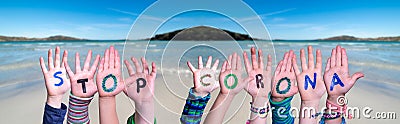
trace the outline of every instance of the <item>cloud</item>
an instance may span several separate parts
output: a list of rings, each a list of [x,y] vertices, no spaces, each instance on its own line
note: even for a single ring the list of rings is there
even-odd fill
[[[119,21],[126,22],[130,22],[134,21],[130,18],[126,17],[127,18],[118,18]]]
[[[305,28],[311,26],[312,26],[312,24],[298,23],[294,23],[292,24],[272,24],[268,25],[271,27],[286,28]]]
[[[142,15],[135,13],[127,11],[125,11],[121,10],[112,8],[107,8],[110,10],[121,13],[126,14],[137,17],[141,16],[141,18],[149,20],[158,21],[163,22],[164,20],[165,19],[157,17],[146,15]]]
[[[249,17],[245,17],[238,20],[242,22],[255,20],[267,18],[265,17],[269,16],[279,14],[291,11],[297,9],[295,8],[289,8],[291,9],[286,9],[273,12],[263,14],[255,16]]]

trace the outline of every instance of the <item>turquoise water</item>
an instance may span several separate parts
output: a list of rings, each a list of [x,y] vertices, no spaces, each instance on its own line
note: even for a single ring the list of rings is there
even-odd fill
[[[153,41],[149,44],[144,41],[132,41],[127,43],[124,50],[125,41],[76,41],[56,42],[41,41],[37,42],[0,42],[0,92],[7,92],[11,90],[18,92],[22,89],[28,87],[34,87],[43,86],[43,79],[39,64],[39,56],[47,57],[47,50],[56,46],[60,46],[62,50],[69,50],[69,63],[73,64],[75,51],[81,53],[81,63],[85,58],[88,49],[92,49],[94,54],[103,54],[103,51],[110,45],[115,45],[120,51],[125,53],[124,57],[134,56],[137,57],[143,56],[146,52],[146,58],[150,61],[156,61],[158,68],[163,70],[158,73],[162,72],[176,74],[178,71],[179,77],[189,73],[186,65],[186,61],[191,61],[195,64],[198,55],[207,56],[211,55],[223,61],[225,56],[223,56],[235,51],[240,53],[242,49],[248,51],[250,47],[254,45],[251,41],[242,41],[237,44],[232,41],[219,41],[211,44],[198,46],[188,50],[187,44],[194,43],[193,41],[179,41],[174,44],[163,41]],[[332,48],[339,44],[348,50],[350,73],[360,71],[364,72],[366,76],[361,80],[372,86],[378,86],[384,89],[392,89],[399,93],[400,83],[400,52],[400,42],[360,42],[338,41],[323,42],[315,41],[277,41],[273,42],[274,48],[270,42],[265,41],[263,42],[258,42],[258,46],[264,50],[264,54],[271,54],[276,56],[276,60],[280,60],[284,52],[293,49],[298,56],[299,50],[309,45],[322,50],[324,65],[326,60],[329,56]],[[214,49],[213,46],[219,46]],[[178,70],[182,70],[181,74]],[[206,61],[205,56],[203,61]]]

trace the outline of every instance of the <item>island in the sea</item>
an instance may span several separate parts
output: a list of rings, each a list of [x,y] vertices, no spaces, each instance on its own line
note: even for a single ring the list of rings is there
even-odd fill
[[[20,37],[12,37],[4,36],[0,36],[0,42],[3,41],[73,41],[84,40],[88,40],[86,39],[76,38],[68,36],[58,35],[54,36],[52,36],[44,38],[36,38]]]
[[[253,38],[247,34],[238,33],[224,29],[220,29],[207,26],[197,26],[195,27],[186,28],[164,33],[158,34],[153,37],[145,39],[143,40],[153,40],[168,41],[172,40],[193,41],[202,41],[206,40],[207,41],[211,40],[215,41],[234,40],[238,41],[249,40],[264,40],[262,39]],[[3,41],[80,41],[85,40],[90,41],[90,39],[86,39],[78,38],[67,36],[60,35],[52,36],[45,38],[38,38],[16,37],[9,37],[0,35],[0,42]],[[345,35],[337,36],[328,38],[311,40],[303,40],[306,41],[400,41],[400,36],[390,37],[366,38],[361,38]],[[285,39],[276,39],[273,41],[281,41]]]

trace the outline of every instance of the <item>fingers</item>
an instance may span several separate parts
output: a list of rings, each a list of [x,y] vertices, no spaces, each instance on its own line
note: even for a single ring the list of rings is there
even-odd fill
[[[89,50],[87,55],[86,58],[84,65],[84,70],[89,71],[90,63],[92,56],[92,52],[93,51]]]
[[[130,75],[132,75],[136,72],[133,71],[133,67],[132,66],[129,62],[128,60],[124,60],[124,63],[127,68],[129,76]]]
[[[301,49],[300,52],[301,63],[302,71],[304,71],[308,69],[305,55],[305,50],[303,49]]]
[[[332,68],[336,66],[336,49],[334,49],[336,48],[332,49],[331,58],[331,63],[330,67]]]
[[[206,68],[211,68],[212,58],[212,56],[209,56],[206,64]]]
[[[248,74],[252,69],[251,70],[252,67],[250,65],[250,63],[248,57],[247,52],[243,52],[243,56],[245,65],[245,68]]]
[[[231,70],[232,60],[232,56],[231,54],[228,58],[227,67],[226,65],[226,70]]]
[[[139,64],[139,63],[136,58],[132,57],[131,59],[135,66],[136,72],[138,73],[142,72],[141,68]]]
[[[287,63],[286,66],[286,71],[287,71],[291,72],[292,66],[292,62],[293,54],[294,54],[292,49],[291,51],[290,49],[288,58],[286,58]]]
[[[294,55],[294,57],[292,59],[292,65],[294,69],[295,74],[298,75],[300,74],[300,71],[297,65],[296,55]]]
[[[76,66],[75,71],[76,73],[81,72],[80,61],[80,57],[78,51],[75,56],[75,68]]]
[[[198,68],[201,69],[203,68],[203,65],[202,56],[199,56],[198,59]]]
[[[55,64],[54,64],[56,68],[59,67],[60,67],[60,49],[58,45],[55,50],[56,55],[55,56]]]
[[[266,68],[267,72],[271,73],[272,69],[272,59],[271,55],[268,54],[268,61],[267,59],[268,63],[267,61],[267,67]]]
[[[351,78],[350,85],[353,86],[356,82],[357,80],[365,76],[364,75],[362,72],[357,72],[351,76]]]
[[[219,60],[217,59],[211,69],[213,70],[217,70],[219,64]]]
[[[65,68],[64,67],[65,64],[63,63],[67,62],[68,56],[68,51],[66,50],[64,50],[62,61],[61,68]]]
[[[277,66],[274,74],[276,75],[280,73],[282,71],[280,71],[282,67],[283,63],[282,59]]]
[[[115,66],[115,51],[114,46],[110,46],[110,53],[109,64],[109,68],[114,68]]]
[[[325,67],[325,72],[326,72],[330,69],[331,65],[331,61],[330,58],[331,60],[330,56],[327,60],[326,69]]]
[[[348,68],[348,59],[346,49],[342,48],[341,55],[342,53],[342,65],[343,67]]]
[[[226,71],[227,61],[224,61],[222,67],[221,68],[221,72],[219,73],[225,72]]]
[[[232,65],[232,70],[237,70],[237,62],[238,58],[237,60],[237,55],[238,54],[234,53],[232,59],[232,63],[231,67]]]
[[[49,49],[48,54],[48,65],[50,70],[52,70],[54,67],[52,53],[52,49]]]
[[[192,72],[194,72],[198,69],[195,69],[195,68],[191,63],[190,61],[187,61],[187,64],[189,68]]]
[[[262,69],[264,67],[263,58],[263,54],[261,49],[258,50],[258,55],[259,59],[258,57],[258,63],[259,67],[258,68]]]
[[[117,49],[115,49],[115,67],[116,69],[120,69],[121,65],[120,59],[121,60]]]
[[[318,49],[317,48],[316,55],[317,55],[316,62],[316,69],[320,71],[321,71],[322,67],[322,55],[320,50]]]
[[[287,52],[285,52],[284,57],[282,61],[283,61],[282,65],[283,64],[282,66],[284,66],[280,68],[280,72],[284,72],[286,69],[287,59],[289,55],[289,53]]]
[[[99,69],[98,71],[101,72],[104,70],[105,59],[106,58],[102,57],[100,62]]]
[[[67,61],[66,61],[62,64],[64,64],[67,72],[69,76],[69,77],[73,77],[74,75],[74,74],[69,65]]]
[[[150,74],[152,76],[156,76],[157,70],[156,64],[153,62],[152,63],[152,70]]]
[[[110,53],[109,49],[106,49],[105,53],[104,54],[105,57],[104,58],[105,62],[104,63],[103,69],[105,70],[109,68],[109,58],[110,60],[109,56],[110,58]]]
[[[43,57],[40,57],[40,61],[39,59],[40,63],[40,65],[43,73],[47,73],[48,71],[44,63],[44,61]]]
[[[146,60],[143,56],[141,59],[143,67],[143,71],[145,74],[149,74],[150,72],[149,73],[149,68]]]
[[[237,70],[241,70],[242,68],[242,64],[241,66],[242,62],[241,64],[241,59],[239,55],[237,55],[237,67],[236,65]]]
[[[314,63],[313,49],[312,46],[308,46],[308,68],[310,69],[314,69],[315,66]]]
[[[252,65],[253,69],[257,69],[259,67],[257,63],[256,52],[255,48],[253,47],[252,46],[251,51]]]
[[[340,45],[337,45],[336,50],[336,58],[337,56],[336,61],[336,66],[342,66],[341,60],[342,62],[342,57],[341,50],[342,52],[341,48],[342,49]]]
[[[99,62],[100,56],[101,55],[97,55],[93,64],[90,69],[91,73],[92,71],[94,75],[94,71],[95,72]]]

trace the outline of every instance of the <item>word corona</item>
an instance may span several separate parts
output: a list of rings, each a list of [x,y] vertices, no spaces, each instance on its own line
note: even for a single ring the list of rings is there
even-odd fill
[[[344,87],[344,85],[340,78],[339,77],[335,72],[334,75],[333,75],[330,87],[330,91],[333,91],[334,86],[339,84],[341,87]]]
[[[304,84],[305,82],[304,89],[307,90],[308,88],[308,84],[311,84],[312,88],[315,89],[316,83],[316,79],[317,73],[314,73],[314,75],[313,82],[308,75],[305,75],[305,80]]]
[[[81,83],[82,85],[83,94],[84,93],[86,93],[86,88],[85,83],[89,81],[88,80],[86,77],[85,79],[81,79],[77,80],[77,83]]]
[[[276,89],[277,93],[281,94],[285,94],[289,91],[291,86],[291,82],[289,78],[285,77],[281,79],[280,79],[277,84],[276,87]],[[280,85],[282,81],[284,81],[285,79],[288,83],[288,85],[286,89],[282,91],[280,89]]]
[[[110,92],[114,91],[117,87],[117,80],[116,76],[112,75],[114,74],[111,74],[107,75],[104,79],[103,77],[102,85],[102,89],[106,92]],[[108,78],[112,78],[114,83],[113,82],[113,86],[111,88],[107,88],[106,86],[106,82]]]
[[[144,78],[139,78],[136,80],[137,84],[137,93],[139,93],[140,92],[140,88],[144,88],[146,86],[147,82]],[[140,82],[142,82],[142,85],[140,85]]]
[[[263,87],[264,89],[264,83],[262,81],[263,79],[263,75],[262,74],[258,74],[255,76],[257,87],[258,88],[260,88],[260,84],[262,89]]]
[[[234,74],[230,74],[226,75],[224,79],[224,83],[225,87],[229,89],[233,89],[237,86],[238,82],[238,79],[236,75]],[[235,78],[234,79],[234,83],[230,86],[228,84],[228,79],[231,77]]]
[[[60,72],[59,70],[58,72],[54,73],[53,77],[58,79],[61,81],[57,84],[53,84],[56,86],[61,86],[63,83],[63,79],[57,75],[62,74],[61,70]]]

